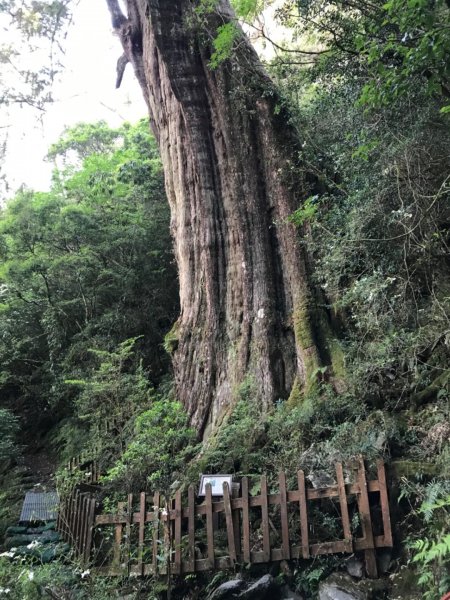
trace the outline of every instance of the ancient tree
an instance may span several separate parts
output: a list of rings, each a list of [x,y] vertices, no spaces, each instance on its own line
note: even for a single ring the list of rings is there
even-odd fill
[[[166,189],[171,209],[171,225],[179,274],[181,313],[170,335],[178,397],[188,409],[193,424],[203,433],[219,422],[233,402],[239,384],[246,379],[251,382],[264,410],[277,398],[287,398],[292,391],[308,387],[319,365],[328,360],[323,342],[319,339],[314,297],[308,282],[308,263],[297,231],[286,219],[309,193],[313,182],[297,162],[298,139],[278,102],[276,91],[246,37],[240,33],[231,57],[212,70],[210,63],[213,42],[218,26],[235,19],[228,0],[220,0],[212,13],[199,16],[194,0],[126,0],[127,15],[122,14],[117,0],[107,0],[115,29],[122,43],[124,54],[118,63],[118,85],[127,62],[131,62],[147,103],[152,127],[159,144],[165,172]]]

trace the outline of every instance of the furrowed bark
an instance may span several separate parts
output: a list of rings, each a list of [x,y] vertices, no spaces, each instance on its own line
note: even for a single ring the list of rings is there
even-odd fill
[[[179,271],[181,314],[170,335],[177,394],[188,410],[193,423],[201,434],[217,424],[235,400],[238,386],[246,379],[250,381],[263,410],[267,410],[276,399],[288,397],[294,386],[309,387],[312,374],[321,363],[315,328],[315,305],[308,281],[307,261],[297,231],[286,219],[309,193],[307,177],[297,163],[298,137],[277,105],[276,91],[245,36],[240,34],[233,57],[215,69],[210,69],[211,41],[218,25],[235,19],[227,1],[218,2],[216,14],[209,16],[201,27],[195,24],[192,11],[196,3],[189,0],[127,0],[127,18],[118,16],[118,4],[113,0],[107,0],[127,59],[131,62],[149,108],[151,125],[160,147],[172,217],[171,225]]]

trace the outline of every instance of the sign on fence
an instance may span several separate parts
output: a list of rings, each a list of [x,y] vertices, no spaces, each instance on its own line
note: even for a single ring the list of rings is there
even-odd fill
[[[198,496],[202,497],[206,496],[206,486],[207,484],[211,485],[212,496],[223,496],[223,484],[226,483],[231,491],[232,487],[233,475],[223,475],[219,474],[215,475],[210,475],[204,474],[201,476]]]

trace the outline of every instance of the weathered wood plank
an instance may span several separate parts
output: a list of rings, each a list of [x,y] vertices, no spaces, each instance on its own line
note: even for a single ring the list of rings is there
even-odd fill
[[[137,568],[139,575],[143,575],[143,556],[144,552],[145,530],[146,506],[146,493],[141,491],[140,498],[139,524],[138,539]]]
[[[243,559],[245,563],[249,564],[251,559],[250,552],[250,529],[249,506],[249,486],[247,477],[243,477],[241,485],[242,487],[242,525],[243,547]]]
[[[342,463],[336,463],[335,467],[339,497],[341,517],[345,543],[346,541],[347,547],[346,552],[353,552],[352,538],[348,508],[348,503],[346,494]]]
[[[232,566],[236,563],[237,557],[235,542],[233,521],[232,517],[232,513],[230,499],[230,490],[227,482],[223,482],[223,495],[225,510],[226,523],[228,546],[228,552]]]
[[[131,558],[131,530],[133,511],[133,494],[128,494],[127,503],[127,511],[126,516],[127,518],[125,528],[126,535],[125,539],[124,556],[124,560],[128,568],[129,567]]]
[[[297,474],[299,497],[300,523],[301,542],[302,552],[302,557],[307,560],[310,556],[308,522],[307,505],[307,500],[305,478],[304,472],[300,469]]]
[[[205,495],[206,517],[207,548],[207,554],[209,563],[211,569],[214,569],[215,564],[214,547],[214,526],[213,522],[212,501],[212,485],[207,483],[205,487]]]
[[[360,494],[357,495],[357,499],[363,536],[363,539],[367,541],[368,549],[364,551],[365,559],[365,566],[368,577],[372,578],[376,578],[378,574],[376,559],[376,554],[374,549],[374,543],[371,518],[366,478],[365,467],[362,457],[358,462],[358,481],[360,488]]]
[[[112,567],[114,569],[121,570],[121,550],[123,527],[122,522],[116,523],[115,528],[114,535],[113,554]],[[123,502],[119,502],[117,509],[118,514],[123,514],[126,505],[127,504]]]
[[[160,496],[159,492],[154,493],[153,504],[154,504],[153,511],[153,550],[152,554],[153,572],[154,575],[157,575],[158,571],[158,554],[159,532],[160,510]]]
[[[187,506],[188,514],[188,568],[190,572],[195,572],[195,493],[193,485],[190,485],[188,489],[188,508]]]
[[[80,556],[83,560],[84,556],[86,543],[88,524],[88,502],[89,500],[87,495],[83,495],[81,507],[81,517],[80,540]]]
[[[96,501],[93,497],[89,500],[88,519],[88,525],[86,543],[83,561],[85,565],[88,565],[90,561],[91,550],[92,546],[94,525],[95,517]]]
[[[177,490],[175,497],[175,527],[174,525],[175,533],[174,537],[175,549],[175,555],[174,560],[173,571],[176,575],[181,573],[182,554],[181,551],[181,543],[182,521],[182,513],[181,509],[182,505],[181,495],[181,491]]]
[[[270,562],[270,538],[269,525],[268,502],[267,478],[264,474],[261,478],[261,505],[262,519],[261,523],[263,540],[263,551],[265,559],[264,562]]]
[[[392,531],[390,518],[389,501],[387,491],[387,486],[384,462],[378,459],[377,464],[378,481],[380,490],[380,501],[382,513],[383,529],[384,538],[386,546],[393,546]]]
[[[280,501],[280,513],[282,536],[282,542],[283,558],[289,561],[290,557],[290,545],[289,532],[288,515],[287,498],[286,475],[284,472],[280,472],[279,475]]]

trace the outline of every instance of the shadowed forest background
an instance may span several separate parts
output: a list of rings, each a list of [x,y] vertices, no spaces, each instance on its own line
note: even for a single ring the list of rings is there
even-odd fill
[[[197,482],[200,473],[266,474],[275,481],[279,470],[326,474],[336,462],[362,455],[370,462],[382,457],[390,467],[396,534],[386,597],[439,599],[450,587],[449,254],[450,130],[450,7],[444,0],[351,0],[286,0],[276,3],[247,0],[223,1],[179,1],[161,8],[157,2],[129,1],[125,16],[116,2],[108,1],[119,42],[144,91],[151,117],[113,129],[103,121],[69,127],[47,152],[55,167],[48,192],[22,188],[6,199],[0,215],[0,525],[3,530],[16,519],[25,488],[24,472],[39,457],[47,459],[61,489],[70,484],[64,464],[87,450],[101,465],[105,500],[112,503],[120,493],[161,490],[168,496],[178,487]],[[69,561],[34,567],[34,580],[23,576],[25,565],[0,556],[0,586],[14,599],[47,597],[43,589],[52,583],[60,598],[107,598],[118,582],[81,575]],[[41,38],[62,44],[70,18],[71,2],[14,2],[0,2],[0,11],[30,44]],[[17,83],[5,74],[0,100],[5,108],[22,103],[45,107],[57,69],[51,62],[17,73]],[[306,598],[316,598],[320,581],[343,566],[338,556],[303,563],[287,583]],[[173,598],[205,598],[212,587],[200,577],[174,581]],[[166,583],[135,582],[134,597],[165,598]],[[22,47],[1,46],[0,76],[18,60]],[[271,18],[285,31],[281,39],[268,35],[266,9],[272,4]],[[261,57],[250,48],[251,37]]]

